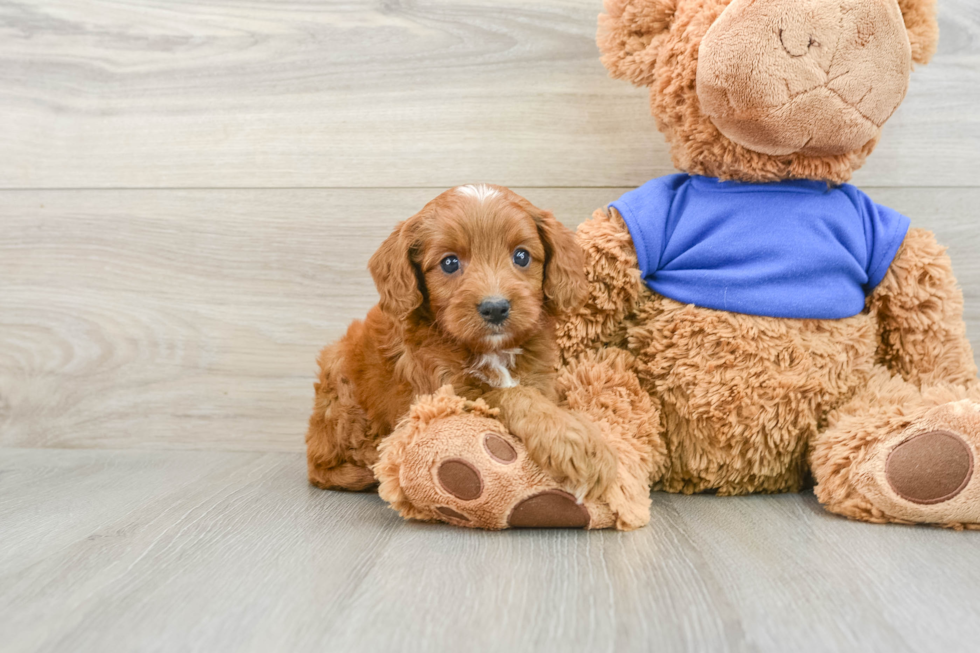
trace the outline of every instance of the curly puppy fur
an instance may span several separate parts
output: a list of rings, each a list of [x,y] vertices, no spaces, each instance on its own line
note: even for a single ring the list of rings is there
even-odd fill
[[[558,354],[554,331],[555,316],[578,309],[586,290],[582,254],[571,232],[549,214],[504,187],[483,185],[452,188],[426,205],[419,213],[399,225],[368,264],[381,298],[363,321],[354,322],[340,341],[323,349],[318,360],[320,371],[307,437],[309,478],[318,487],[360,490],[376,484],[370,468],[377,460],[376,446],[406,414],[414,398],[449,384],[462,398],[481,398],[501,411],[501,420],[527,447],[530,457],[581,496],[601,492],[615,475],[616,461],[611,448],[588,419],[556,406],[555,382]],[[479,313],[482,302],[506,300],[510,308],[503,321],[491,321]]]

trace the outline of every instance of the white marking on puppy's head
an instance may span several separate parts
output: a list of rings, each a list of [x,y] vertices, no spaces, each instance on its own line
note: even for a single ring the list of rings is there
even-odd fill
[[[473,198],[480,202],[483,202],[498,196],[500,192],[484,184],[468,185],[460,186],[455,189],[459,194]]]

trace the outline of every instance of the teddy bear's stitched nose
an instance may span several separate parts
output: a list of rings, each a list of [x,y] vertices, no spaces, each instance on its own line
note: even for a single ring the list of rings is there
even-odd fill
[[[904,96],[911,67],[911,50],[902,14],[897,2],[854,0],[732,0],[703,37],[698,50],[697,91],[701,109],[724,136],[747,149],[776,157],[796,153],[808,156],[839,156],[871,143]]]
[[[779,38],[783,48],[791,57],[797,58],[806,55],[814,46],[819,47],[819,43],[813,34],[809,30],[803,29],[783,28],[779,30]]]

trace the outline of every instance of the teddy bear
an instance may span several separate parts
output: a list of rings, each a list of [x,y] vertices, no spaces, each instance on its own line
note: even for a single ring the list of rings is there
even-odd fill
[[[585,307],[565,317],[558,329],[562,356],[558,382],[561,404],[594,420],[617,455],[616,479],[600,495],[585,501],[542,472],[484,402],[456,396],[449,386],[416,401],[407,417],[380,445],[374,470],[381,496],[406,517],[488,529],[515,527],[640,528],[649,522],[650,491],[727,494],[797,492],[810,485],[827,511],[865,522],[925,523],[960,529],[980,525],[980,481],[973,472],[980,442],[980,386],[963,319],[963,299],[946,252],[933,236],[847,183],[876,145],[883,125],[904,99],[913,63],[927,64],[939,38],[932,0],[606,0],[596,40],[610,75],[649,89],[651,111],[681,173],[653,180],[594,213],[576,232],[585,255],[590,294]]]

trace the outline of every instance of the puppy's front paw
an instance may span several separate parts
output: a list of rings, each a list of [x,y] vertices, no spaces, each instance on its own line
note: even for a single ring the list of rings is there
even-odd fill
[[[615,479],[617,471],[617,458],[614,451],[593,423],[572,413],[565,412],[564,419],[556,419],[525,439],[526,447],[531,458],[558,482],[574,494],[579,501],[596,499],[602,496]]]

